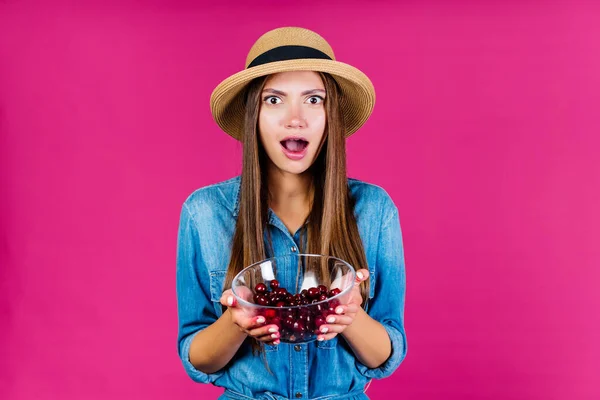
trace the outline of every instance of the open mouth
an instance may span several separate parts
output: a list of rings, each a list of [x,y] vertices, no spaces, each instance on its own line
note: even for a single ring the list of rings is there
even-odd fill
[[[288,139],[280,142],[283,147],[287,150],[291,152],[301,152],[305,150],[308,145],[308,142],[302,139]]]

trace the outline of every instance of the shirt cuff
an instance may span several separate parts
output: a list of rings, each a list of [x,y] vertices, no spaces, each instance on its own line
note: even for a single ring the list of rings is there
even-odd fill
[[[205,373],[197,369],[193,366],[189,360],[189,352],[191,344],[194,338],[201,330],[200,329],[197,333],[191,334],[183,340],[180,357],[182,361],[185,370],[189,377],[193,380],[197,382],[207,384],[211,384],[215,382],[218,378],[222,376],[224,372],[222,371],[217,372],[210,374]]]
[[[380,379],[388,377],[397,369],[406,356],[407,350],[407,344],[405,332],[399,330],[394,327],[384,324],[382,324],[386,330],[390,339],[391,345],[391,353],[387,360],[383,364],[376,368],[369,368],[357,360],[356,363],[358,371],[367,378],[372,379]]]

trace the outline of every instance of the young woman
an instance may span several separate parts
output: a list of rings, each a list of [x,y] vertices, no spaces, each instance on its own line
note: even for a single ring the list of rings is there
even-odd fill
[[[355,68],[337,61],[329,44],[319,35],[306,29],[286,27],[273,30],[260,37],[249,52],[244,70],[226,79],[214,91],[211,97],[211,109],[215,120],[224,131],[243,143],[243,167],[241,176],[196,190],[183,204],[178,235],[177,284],[179,326],[178,348],[185,370],[194,381],[225,387],[223,399],[366,399],[365,388],[372,378],[380,379],[391,375],[405,358],[407,347],[404,323],[405,275],[403,244],[397,209],[389,195],[380,187],[346,177],[345,140],[367,120],[374,106],[375,94],[370,80]],[[293,253],[325,254],[340,258],[355,266],[357,278],[349,303],[338,307],[320,331],[317,341],[303,344],[281,344],[277,325],[266,325],[263,316],[248,317],[236,303],[230,288],[234,276],[245,267],[266,258]]]

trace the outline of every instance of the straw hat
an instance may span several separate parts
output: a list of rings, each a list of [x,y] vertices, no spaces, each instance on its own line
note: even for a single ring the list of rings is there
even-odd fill
[[[341,90],[340,106],[344,119],[347,137],[354,133],[364,124],[371,114],[375,101],[375,93],[373,85],[367,76],[356,68],[336,60],[330,45],[318,34],[307,29],[295,27],[282,27],[270,31],[262,35],[254,44],[248,54],[244,70],[227,78],[216,87],[211,95],[210,104],[213,117],[221,129],[237,140],[242,140],[245,113],[243,96],[246,85],[255,78],[280,72],[307,70],[331,74],[338,84]]]

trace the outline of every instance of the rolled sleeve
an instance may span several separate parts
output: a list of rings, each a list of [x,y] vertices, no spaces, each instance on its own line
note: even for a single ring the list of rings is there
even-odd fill
[[[375,368],[368,368],[357,360],[357,367],[360,373],[371,379],[380,379],[390,376],[399,366],[406,357],[407,349],[407,342],[404,324],[404,312],[406,281],[403,243],[398,211],[392,200],[388,198],[387,204],[380,233],[375,270],[376,278],[373,298],[369,302],[368,314],[383,325],[389,336],[391,343],[391,355],[383,364]]]
[[[212,383],[224,373],[221,371],[210,375],[196,369],[189,360],[189,352],[192,341],[196,334],[216,321],[217,317],[210,296],[210,284],[207,280],[208,273],[202,259],[199,248],[199,238],[196,223],[184,202],[181,213],[178,234],[176,272],[178,319],[178,352],[186,372],[194,381],[204,383]]]
[[[191,344],[194,338],[200,331],[197,331],[184,339],[181,345],[181,352],[180,356],[185,370],[189,377],[193,380],[200,383],[210,384],[214,382],[223,375],[222,371],[210,374],[205,373],[197,369],[193,366],[189,360],[189,352]]]

